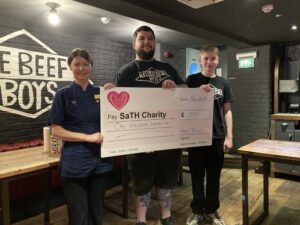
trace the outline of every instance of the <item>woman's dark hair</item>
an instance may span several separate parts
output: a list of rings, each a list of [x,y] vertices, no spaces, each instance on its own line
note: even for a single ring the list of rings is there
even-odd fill
[[[147,32],[151,32],[155,40],[155,35],[153,30],[148,26],[141,26],[139,27],[135,30],[135,31],[133,35],[133,41],[135,41],[139,32],[143,31]]]
[[[87,61],[92,65],[93,65],[93,61],[92,59],[86,50],[80,48],[76,48],[72,50],[67,60],[68,65],[70,66],[74,58],[79,56],[83,58]]]

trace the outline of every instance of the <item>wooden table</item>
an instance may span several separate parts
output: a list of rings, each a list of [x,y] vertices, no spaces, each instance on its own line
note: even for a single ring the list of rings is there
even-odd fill
[[[45,152],[43,146],[38,146],[40,147],[29,148],[0,153],[0,183],[1,187],[2,207],[2,225],[10,225],[10,210],[9,187],[9,182],[13,180],[19,179],[23,177],[36,175],[37,174],[44,174],[43,178],[44,196],[45,205],[44,212],[44,225],[50,224],[49,209],[49,191],[51,184],[51,171],[53,167],[57,167],[59,161],[59,157],[53,155],[49,152]],[[125,218],[128,218],[128,199],[129,179],[129,175],[127,167],[127,162],[125,157],[123,157],[122,187],[122,208],[121,210],[110,207],[106,204],[103,204],[105,208]]]
[[[44,196],[46,201],[44,219],[44,224],[49,224],[49,191],[51,178],[50,173],[51,169],[58,165],[59,158],[54,156],[49,153],[51,152],[45,152],[43,146],[31,148],[0,153],[0,178],[1,186],[2,208],[2,224],[7,225],[11,224],[10,219],[10,210],[9,187],[9,182],[13,180],[21,178],[27,176],[31,176],[36,174],[41,173],[45,174],[45,180],[42,182],[45,182],[44,188],[45,194]]]
[[[263,212],[253,223],[255,225],[260,224],[268,216],[269,210],[269,181],[268,179],[270,171],[270,161],[281,162],[300,165],[300,142],[281,141],[275,140],[259,139],[251,143],[240,148],[238,152],[242,157],[242,189],[243,211],[243,225],[249,225],[248,204],[248,158],[256,159],[263,162],[263,203],[264,207]]]

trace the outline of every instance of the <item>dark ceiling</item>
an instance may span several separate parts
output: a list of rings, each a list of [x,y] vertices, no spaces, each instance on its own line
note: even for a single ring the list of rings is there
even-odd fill
[[[104,10],[105,7],[99,8],[71,0],[0,0],[0,19],[6,21],[9,27],[11,24],[18,23],[25,29],[35,28],[36,29],[43,29],[49,32],[58,32],[62,35],[67,37],[74,34],[87,34],[96,37],[101,37],[118,42],[131,43],[133,31],[139,26],[144,25],[149,25],[155,31],[156,35],[157,43],[167,43],[172,46],[179,48],[196,48],[209,41],[207,40],[170,29],[140,20],[132,18],[130,12],[127,17],[113,12],[115,10]],[[60,24],[56,26],[50,25],[47,20],[50,9],[46,4],[50,2],[54,2],[60,5],[57,9],[57,12],[60,19]],[[103,16],[111,18],[110,23],[106,25],[101,22],[99,18]],[[122,4],[120,4],[112,9],[121,8],[122,10]],[[118,1],[113,0],[108,3],[118,3]],[[127,7],[123,11],[127,12]],[[10,29],[14,29],[13,25]],[[9,21],[15,21],[12,23]],[[108,6],[108,4],[103,5]]]
[[[198,48],[202,45],[209,42],[215,45],[242,48],[258,45],[277,43],[293,44],[300,43],[300,0],[227,0],[198,9],[194,9],[174,0],[52,0],[0,0],[0,17],[25,24],[24,28],[31,27],[40,27],[59,32],[65,35],[75,32],[98,36],[121,42],[131,43],[132,39],[132,33],[139,26],[145,24],[149,25],[154,29],[158,42],[165,43],[181,48]],[[61,5],[57,10],[62,23],[54,28],[48,24],[47,19],[49,12],[48,2],[56,2]],[[274,8],[268,15],[261,11],[264,4],[273,4]],[[111,18],[111,23],[107,25],[102,24],[99,19],[103,15]],[[296,32],[290,29],[292,24],[297,24],[299,28]],[[185,0],[189,1],[215,1],[213,0]],[[283,15],[277,18],[275,14]]]
[[[227,0],[198,9],[194,9],[174,0],[81,0],[76,1],[140,20],[199,37],[221,45],[238,47],[239,48],[272,43],[300,43],[300,0]],[[274,10],[267,14],[262,12],[262,6],[266,4],[273,4]],[[291,24],[299,25],[298,31],[291,31]],[[280,13],[280,17],[275,16]]]

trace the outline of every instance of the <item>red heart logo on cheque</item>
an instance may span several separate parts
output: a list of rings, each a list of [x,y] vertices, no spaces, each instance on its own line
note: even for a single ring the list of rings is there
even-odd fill
[[[114,91],[111,91],[107,96],[108,100],[115,108],[119,110],[123,108],[128,102],[130,97],[128,92],[121,91],[123,92],[118,93]]]

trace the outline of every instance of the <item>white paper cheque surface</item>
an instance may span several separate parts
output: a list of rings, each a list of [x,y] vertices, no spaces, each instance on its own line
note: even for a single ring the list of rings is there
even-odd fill
[[[102,157],[122,155],[152,151],[200,146],[211,145],[212,139],[213,99],[214,91],[206,92],[202,91],[198,88],[179,88],[173,89],[151,88],[116,88],[106,91],[101,86],[101,132],[104,137],[101,149],[101,153]]]

